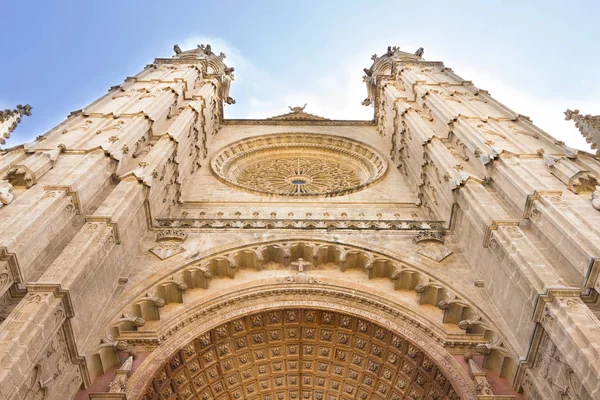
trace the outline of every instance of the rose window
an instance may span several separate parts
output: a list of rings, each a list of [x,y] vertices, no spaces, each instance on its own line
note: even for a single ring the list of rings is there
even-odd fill
[[[346,194],[364,188],[382,176],[388,166],[381,155],[365,144],[341,137],[312,134],[280,134],[250,138],[233,144],[217,153],[212,160],[212,170],[221,180],[250,191],[287,196],[333,196]]]

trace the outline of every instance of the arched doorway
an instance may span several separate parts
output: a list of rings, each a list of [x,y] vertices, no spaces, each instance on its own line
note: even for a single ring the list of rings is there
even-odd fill
[[[442,340],[405,314],[371,298],[339,288],[317,283],[301,283],[287,282],[248,289],[226,297],[202,310],[189,310],[164,338],[164,342],[146,359],[130,379],[128,386],[128,399],[258,399],[262,400],[297,399],[398,399],[474,399],[474,385],[454,356],[444,348]]]

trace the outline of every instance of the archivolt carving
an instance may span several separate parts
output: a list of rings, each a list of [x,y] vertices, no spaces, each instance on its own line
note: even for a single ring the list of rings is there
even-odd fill
[[[260,270],[264,268],[288,268],[302,257],[310,266],[311,274],[318,274],[319,270],[331,269],[332,264],[340,270],[357,269],[365,271],[369,278],[388,278],[394,282],[395,290],[412,291],[417,294],[420,304],[434,305],[443,310],[443,323],[457,324],[470,335],[454,339],[447,338],[440,332],[435,332],[418,322],[406,320],[421,327],[427,335],[435,336],[447,345],[466,348],[486,354],[487,366],[508,377],[514,370],[516,358],[480,311],[446,284],[413,266],[383,254],[365,250],[357,247],[327,242],[297,240],[259,244],[222,252],[201,258],[196,254],[191,257],[192,261],[158,281],[140,295],[123,313],[146,320],[160,320],[160,310],[165,304],[174,303],[176,308],[170,307],[172,315],[186,312],[187,308],[183,306],[185,296],[190,291],[209,288],[211,280],[215,277],[233,278],[240,269]],[[179,322],[171,321],[165,326],[159,328],[154,336],[138,335],[136,325],[117,323],[111,332],[115,338],[151,349],[191,322],[192,318],[184,318]],[[301,280],[301,282],[319,284],[320,279]],[[365,302],[365,295],[357,295],[354,301]],[[115,365],[104,364],[102,370]],[[181,304],[181,311],[177,311],[177,304]],[[476,347],[480,344],[491,346]]]
[[[264,286],[254,287],[218,298],[212,302],[196,307],[180,317],[180,321],[190,321],[184,326],[173,327],[172,335],[161,340],[161,346],[148,356],[128,382],[127,397],[134,399],[141,398],[143,391],[155,374],[187,345],[192,338],[197,338],[207,344],[211,344],[211,337],[204,336],[208,331],[217,329],[228,321],[234,330],[234,321],[247,317],[247,326],[258,331],[261,323],[268,326],[276,320],[269,315],[273,311],[301,310],[315,311],[315,319],[322,329],[336,325],[359,334],[381,337],[381,331],[375,332],[376,328],[381,328],[390,335],[385,340],[389,349],[395,349],[399,338],[408,344],[403,355],[412,359],[421,352],[424,357],[422,365],[425,370],[436,368],[441,374],[434,373],[437,380],[447,376],[460,399],[473,399],[475,390],[473,383],[451,353],[441,345],[447,345],[422,332],[419,326],[407,324],[406,317],[395,308],[366,300],[369,295],[365,294],[363,301],[344,296],[349,291],[343,288],[335,289],[330,286],[290,284],[282,286],[278,289],[265,290]],[[299,313],[289,317],[282,313],[281,325],[297,320],[299,326],[305,322]],[[371,397],[358,397],[355,391],[353,396],[344,391],[337,399],[367,399]],[[397,398],[402,399],[413,397],[387,397],[390,393],[384,395],[375,392],[378,396],[373,399]],[[261,397],[255,391],[253,399],[277,399],[280,397]],[[377,388],[365,386],[364,382],[361,386],[368,390],[377,390]],[[368,373],[367,360],[363,360],[366,371],[363,376]],[[359,345],[353,345],[354,350],[362,350]],[[333,367],[342,363],[334,359]],[[266,337],[265,352],[270,344]],[[410,377],[416,371],[407,371]],[[299,348],[301,357],[306,354]],[[430,366],[425,357],[434,364]],[[285,357],[290,358],[290,354],[284,353]],[[307,315],[307,319],[312,319],[312,315]],[[318,352],[314,358],[320,359]],[[383,353],[387,350],[382,345]],[[300,340],[306,342],[301,335]]]
[[[387,169],[387,164],[383,157],[368,145],[342,137],[314,134],[293,133],[261,136],[239,141],[223,149],[214,156],[211,162],[212,169],[218,178],[226,182],[248,190],[276,195],[290,195],[294,196],[321,195],[333,196],[347,194],[365,187],[381,177]]]
[[[176,352],[154,376],[141,398],[145,400],[169,399],[176,393],[179,398],[206,399],[232,398],[237,399],[359,399],[382,400],[460,398],[444,371],[414,343],[382,326],[346,313],[307,308],[290,308],[260,312],[234,319],[202,334]]]

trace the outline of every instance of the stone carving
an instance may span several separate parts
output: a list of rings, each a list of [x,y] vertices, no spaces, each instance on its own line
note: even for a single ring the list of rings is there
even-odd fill
[[[289,219],[277,218],[271,212],[271,218],[228,218],[218,214],[216,218],[205,218],[201,215],[197,218],[159,218],[157,222],[157,228],[175,227],[179,229],[194,228],[207,228],[220,230],[236,228],[241,229],[249,228],[256,229],[296,229],[309,228],[313,230],[363,230],[370,231],[375,230],[404,231],[408,230],[415,231],[440,231],[445,229],[445,224],[440,221],[395,220],[385,219],[368,220],[362,219],[359,214],[357,218],[347,218],[342,215],[338,218],[330,219],[330,213],[324,213],[324,219],[295,219],[293,213],[288,214]]]
[[[248,315],[217,327],[184,346],[157,372],[142,396],[143,400],[153,400],[157,396],[174,395],[204,399],[219,398],[225,387],[232,398],[253,398],[258,391],[262,399],[311,399],[341,398],[341,393],[367,400],[418,398],[455,398],[456,392],[440,368],[413,343],[397,336],[386,328],[347,314],[310,309],[283,309],[262,313]]]
[[[157,241],[159,244],[148,250],[162,260],[164,260],[184,252],[185,248],[181,244],[187,237],[187,233],[180,230],[171,229],[167,230],[162,230],[157,232]]]
[[[115,377],[109,384],[109,393],[125,393],[126,389],[127,381],[132,369],[133,363],[133,356],[129,356],[123,364],[115,373]]]
[[[419,243],[423,241],[436,241],[442,243],[444,243],[444,235],[438,232],[420,232],[413,240],[414,243]]]
[[[356,171],[343,164],[317,158],[301,157],[294,159],[275,159],[267,163],[257,163],[244,170],[238,178],[236,183],[245,187],[281,195],[312,195],[323,194],[350,189],[361,184],[360,179]]]
[[[361,189],[381,177],[387,168],[387,164],[381,156],[364,144],[339,137],[311,134],[279,134],[248,139],[233,144],[217,153],[211,161],[211,167],[220,179],[248,190],[276,195],[295,196],[312,196],[321,195],[330,196],[341,195]],[[250,150],[244,151],[230,151],[234,149],[245,148]]]
[[[179,243],[165,242],[151,248],[148,250],[162,260],[164,260],[184,252],[185,248]]]
[[[430,232],[426,231],[418,234],[412,241],[419,244],[418,249],[415,251],[419,254],[439,263],[453,253],[452,251],[444,245],[444,237],[442,234],[435,232]]]
[[[162,230],[157,232],[157,236],[156,240],[159,242],[168,241],[176,241],[183,242],[185,241],[187,237],[187,233],[184,232],[180,230],[168,229],[170,230]]]
[[[596,186],[596,187],[591,196],[591,202],[594,208],[598,210],[600,210],[600,186]]]
[[[13,188],[12,184],[5,180],[0,180],[0,208],[11,203],[14,197],[13,192],[12,194]]]
[[[565,120],[574,120],[576,127],[580,130],[581,134],[585,137],[587,142],[590,143],[592,148],[597,150],[597,154],[600,150],[598,148],[600,144],[600,115],[593,116],[589,114],[584,116],[580,114],[579,110],[567,110],[565,113]]]
[[[566,364],[562,355],[559,351],[546,332],[544,332],[540,340],[536,356],[531,371],[536,376],[547,383],[551,393],[557,393],[560,399],[567,399],[577,400],[581,398],[578,394],[581,390],[582,385],[580,380],[575,375],[572,369]],[[529,393],[536,391],[533,387],[529,387]]]
[[[303,104],[305,105],[301,107],[299,106],[294,107],[288,106],[288,107],[291,111],[291,112],[295,113],[299,113],[303,112],[307,104]]]
[[[305,268],[309,269],[312,268],[312,263],[308,262],[301,258],[299,258],[295,261],[290,262],[290,266],[298,270],[297,274],[278,279],[277,283],[298,283],[321,284],[327,284],[327,283],[315,277],[309,276],[305,273]]]
[[[225,68],[224,73],[222,77],[221,90],[221,97],[225,103],[225,104],[232,105],[237,102],[231,97],[229,95],[231,83],[235,78],[233,73],[235,69],[232,67],[230,68]]]
[[[147,360],[166,363],[152,397],[160,398],[351,399],[458,398],[453,388],[437,392],[461,372],[448,366],[448,376],[434,372],[468,350],[482,351],[477,362],[511,381],[515,390],[541,390],[531,398],[575,397],[597,385],[594,358],[573,359],[594,344],[597,320],[590,312],[598,287],[597,220],[589,204],[599,207],[598,158],[569,149],[438,63],[424,62],[422,48],[411,54],[392,45],[364,71],[369,96],[364,103],[375,106],[375,121],[330,121],[307,113],[304,107],[289,107],[290,113],[265,120],[223,120],[222,105],[235,103],[229,94],[234,72],[208,44],[186,52],[175,45],[173,58],[159,60],[106,96],[34,142],[0,154],[0,178],[9,177],[17,199],[3,211],[1,260],[0,286],[22,296],[22,282],[34,289],[36,276],[51,276],[84,286],[62,285],[65,307],[38,324],[49,341],[15,352],[8,335],[2,346],[8,371],[27,371],[27,376],[0,383],[0,394],[15,385],[9,396],[72,398],[73,388],[56,391],[56,386],[78,385],[72,364],[50,382],[61,359],[41,360],[60,321],[73,315],[66,307],[70,287],[76,312],[73,336],[65,325],[69,344],[80,343],[93,376],[118,366],[123,351],[139,345],[154,351]],[[14,311],[13,298],[1,300],[0,318],[8,316],[5,328],[43,315],[38,288],[30,291]],[[542,289],[574,285],[571,295],[592,302],[559,304],[555,313],[531,312]],[[567,348],[580,352],[548,355],[549,369],[533,367],[540,330],[547,327]],[[462,396],[492,396],[487,383],[455,380]],[[85,225],[78,236],[79,222],[88,211],[115,225],[113,235],[90,240],[106,231],[103,221]],[[91,315],[98,321],[98,329],[114,336],[97,352],[92,326],[80,318]],[[205,160],[215,154],[213,173],[230,186],[215,184]],[[336,199],[301,198],[351,194],[370,184],[378,185],[365,192]],[[122,243],[117,256],[104,257],[118,233]],[[140,183],[125,176],[129,171],[152,178]],[[109,282],[85,278],[100,269]],[[141,260],[156,256],[169,261],[136,265]],[[125,271],[135,271],[128,281],[113,282]],[[124,381],[116,378],[110,389],[121,393]],[[237,189],[251,190],[263,196],[238,196]],[[385,342],[392,328],[405,335]],[[396,167],[384,179],[390,154]],[[425,342],[436,350],[425,358]],[[101,155],[111,141],[111,158]],[[193,244],[198,255],[182,252]],[[211,350],[198,355],[197,343]],[[52,173],[30,167],[38,162]],[[5,206],[8,189],[0,197],[0,206]],[[155,234],[157,243],[148,244],[147,236]],[[278,179],[285,189],[269,187]],[[220,155],[213,150],[220,145],[227,146]],[[58,300],[44,296],[44,306]],[[551,176],[544,168],[542,156],[549,164]],[[461,254],[447,260],[450,249]],[[241,362],[252,364],[252,368],[238,368]],[[360,138],[371,146],[344,137]],[[586,310],[590,319],[575,314]],[[147,368],[144,380],[155,373]],[[227,131],[217,136],[221,123]],[[93,314],[85,307],[98,306]]]
[[[311,114],[304,111],[306,104],[302,107],[298,106],[294,107],[288,106],[291,111],[289,113],[275,116],[269,118],[264,121],[304,121],[308,122],[323,121],[330,121],[326,118],[322,117]]]
[[[433,303],[428,303],[454,314],[457,306],[467,315],[473,315],[474,309],[466,305],[464,301],[449,292],[440,282],[421,274],[417,275],[415,270],[407,266],[402,266],[397,263],[387,264],[378,256],[356,253],[356,249],[349,247],[334,250],[321,243],[317,245],[322,254],[316,258],[327,265],[332,261],[322,258],[323,254],[328,254],[347,268],[352,269],[356,268],[368,270],[370,275],[382,277],[382,271],[391,271],[395,265],[395,270],[391,275],[390,280],[398,282],[398,287],[402,287],[406,278],[421,282],[426,282],[427,287],[414,289],[418,294],[430,289],[443,291],[448,298],[447,305]],[[303,241],[298,244],[291,243],[274,244],[272,248],[267,245],[260,245],[254,250],[250,248],[239,249],[239,253],[224,254],[215,256],[220,260],[227,258],[239,259],[243,253],[245,260],[258,268],[263,263],[273,268],[272,260],[263,256],[271,253],[277,260],[286,255],[285,249],[292,251],[297,254],[315,254],[314,248],[306,247]],[[493,346],[486,350],[490,357],[496,357],[499,353],[503,357],[507,357],[507,350],[502,344],[499,335],[494,332],[492,327],[477,317],[472,323],[487,330],[486,336]],[[156,289],[149,290],[153,292],[165,287],[181,277],[187,276],[192,278],[191,283],[195,281],[196,274],[200,273],[200,269],[216,264],[208,260],[200,261],[200,267],[195,263],[190,264],[185,270],[179,271],[175,277],[171,275],[164,281],[156,282]],[[320,281],[317,277],[309,276],[302,271],[295,275],[279,279],[277,282],[281,284],[318,284],[320,288],[329,287],[327,283]],[[303,260],[291,258],[286,265],[304,270],[311,264]],[[204,318],[200,316],[193,318],[185,318],[185,323],[174,328],[170,328],[168,332],[175,332],[182,329],[189,323],[193,324],[196,318]],[[355,265],[346,261],[347,253],[354,253],[353,260],[365,260],[366,264]],[[228,272],[212,268],[212,273],[208,270],[210,276],[230,276]],[[197,287],[208,289],[209,285],[195,283],[190,286],[191,293]],[[258,251],[263,255],[259,262],[253,260],[248,257],[257,254]],[[209,309],[202,309],[210,315],[218,311]],[[377,263],[371,263],[372,267],[367,267],[369,260],[373,260],[377,258]],[[261,291],[262,295],[269,297],[275,295]],[[282,288],[281,292],[290,291],[290,287]],[[358,297],[349,300],[354,302],[362,297]],[[161,340],[165,340],[167,336],[161,336]],[[279,249],[283,253],[278,253],[275,249]],[[477,344],[482,342],[474,342],[473,347]],[[243,268],[243,264],[235,268]],[[446,324],[451,321],[445,319]],[[131,341],[131,335],[127,339]],[[255,300],[261,302],[260,298]]]
[[[478,396],[477,399],[494,399],[499,398],[494,395],[491,385],[488,381],[486,377],[487,373],[482,371],[472,358],[472,356],[470,353],[465,355],[465,360],[468,363],[472,378],[476,384],[476,392]],[[515,396],[501,396],[502,399],[509,400],[514,400]]]
[[[0,145],[4,145],[9,138],[11,134],[16,128],[21,121],[22,116],[30,116],[32,107],[28,104],[24,106],[22,105],[17,105],[15,109],[11,110],[10,109],[0,110]]]
[[[35,400],[44,400],[52,398],[55,388],[59,394],[62,388],[56,387],[55,382],[64,372],[70,362],[65,336],[63,330],[59,329],[57,333],[51,340],[44,352],[43,358],[39,360],[32,373],[27,391],[24,398]]]
[[[9,290],[5,291],[0,298],[0,323],[5,320],[8,316],[14,309],[18,305],[21,298],[12,296]],[[8,274],[8,270],[4,270],[0,275],[0,277],[5,277],[7,282],[0,286],[1,290],[3,285],[5,287],[6,283],[10,283],[11,281]]]

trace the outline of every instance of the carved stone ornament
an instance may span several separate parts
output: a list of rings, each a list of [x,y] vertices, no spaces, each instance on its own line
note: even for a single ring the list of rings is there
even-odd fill
[[[418,248],[415,252],[434,261],[440,262],[453,253],[452,251],[444,245],[444,236],[437,232],[431,232],[425,231],[418,234],[412,241],[419,244]]]
[[[125,393],[127,381],[132,369],[133,363],[133,356],[129,356],[120,368],[116,371],[114,379],[110,382],[109,387],[109,393]]]
[[[591,144],[592,149],[596,149],[597,154],[600,150],[598,148],[600,144],[600,115],[596,115],[594,116],[589,114],[584,116],[580,114],[579,110],[567,110],[565,113],[565,120],[571,120],[575,121],[575,124],[585,138],[587,142]]]
[[[159,244],[149,249],[149,251],[162,260],[172,257],[185,251],[185,249],[181,244],[187,239],[187,233],[176,229],[159,230],[157,233],[156,239]]]
[[[15,130],[17,126],[21,121],[22,116],[30,116],[32,107],[28,104],[24,106],[22,105],[17,105],[15,109],[11,110],[10,109],[0,110],[0,145],[5,144],[6,140],[10,138],[11,133]]]
[[[149,251],[162,260],[164,260],[184,252],[185,248],[179,243],[169,242],[164,242],[154,247],[149,249]]]
[[[443,244],[444,242],[444,235],[438,232],[434,232],[424,231],[418,234],[413,240],[414,243],[419,243],[423,241],[435,241],[439,242]]]
[[[591,196],[591,200],[592,204],[595,209],[600,210],[600,186],[596,186],[596,188],[594,192],[593,192]]]
[[[290,112],[286,114],[275,116],[268,119],[271,120],[297,121],[314,121],[316,120],[321,121],[325,121],[329,119],[311,114],[304,111],[306,104],[302,107],[298,106],[293,107],[289,106]]]
[[[313,134],[294,133],[260,136],[237,142],[218,152],[211,161],[211,167],[216,176],[225,182],[247,190],[275,195],[292,196],[333,196],[342,195],[362,189],[382,177],[387,169],[387,163],[381,155],[365,144],[345,138],[336,136]]]
[[[421,255],[430,259],[437,262],[440,262],[452,254],[451,250],[442,244],[431,241],[427,241],[420,244],[416,252]]]
[[[423,231],[419,233],[413,240],[414,244],[418,242],[419,246],[415,252],[436,262],[440,262],[453,253],[449,248],[444,245],[444,235],[438,232]]]
[[[171,229],[167,230],[158,231],[156,240],[159,242],[170,241],[174,241],[183,242],[185,241],[187,237],[187,233],[184,232],[180,230],[176,230]]]
[[[65,335],[62,329],[59,329],[55,336],[51,338],[42,358],[38,362],[33,371],[30,380],[30,385],[26,390],[24,399],[41,400],[53,398],[54,395],[62,389],[55,384],[64,373],[70,363],[67,345]]]
[[[14,197],[13,192],[12,194],[13,188],[13,186],[6,180],[0,180],[0,208],[11,203]]]

